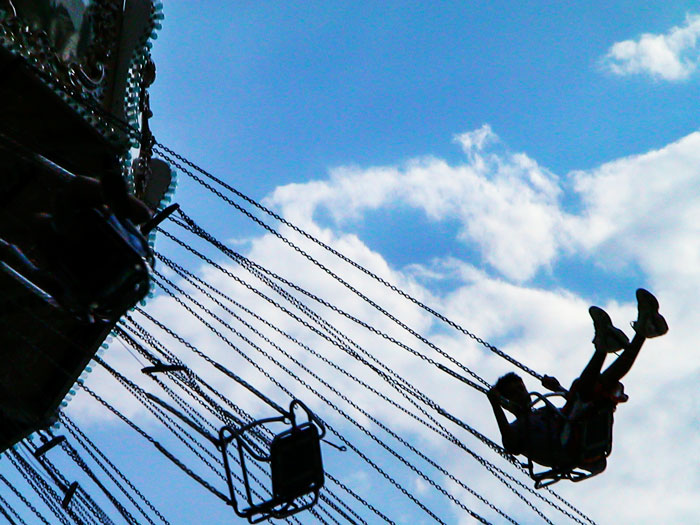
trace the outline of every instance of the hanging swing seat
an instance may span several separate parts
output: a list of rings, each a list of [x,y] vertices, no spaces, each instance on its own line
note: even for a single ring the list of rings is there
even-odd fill
[[[246,518],[252,524],[271,518],[283,519],[311,507],[317,503],[320,490],[324,483],[324,473],[320,446],[320,442],[325,434],[325,428],[315,415],[299,400],[293,400],[287,413],[280,416],[258,420],[239,428],[223,427],[219,434],[219,447],[222,452],[230,493],[230,503],[237,515]],[[270,498],[254,501],[250,483],[246,456],[261,464],[269,464],[272,485]],[[236,498],[227,450],[228,445],[235,440],[237,446],[248,507],[240,510]],[[263,451],[261,447],[251,441],[245,434],[258,433],[262,426],[273,423],[287,423],[291,425],[288,429],[274,436],[269,445],[269,452]],[[295,413],[296,406],[305,411],[307,420],[298,424]]]
[[[560,421],[562,430],[559,436],[559,443],[569,459],[567,464],[554,467],[544,471],[536,472],[533,460],[528,457],[528,462],[523,464],[528,470],[530,476],[535,482],[535,488],[541,488],[563,480],[578,482],[588,479],[604,471],[606,466],[606,459],[612,451],[612,438],[613,418],[612,411],[607,407],[591,404],[580,411],[575,410],[568,416],[549,400],[553,397],[565,397],[565,393],[559,392],[544,394],[534,392],[530,394],[534,399],[531,403],[531,408],[541,401]]]

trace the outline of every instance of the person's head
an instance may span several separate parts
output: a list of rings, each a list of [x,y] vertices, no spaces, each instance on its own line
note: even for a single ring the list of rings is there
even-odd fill
[[[511,372],[499,378],[495,386],[503,398],[510,403],[504,407],[516,416],[525,411],[529,410],[530,398],[528,391],[522,379],[516,374]]]
[[[622,383],[618,381],[610,390],[610,398],[616,403],[623,403],[628,401],[628,395],[624,391],[624,387]]]

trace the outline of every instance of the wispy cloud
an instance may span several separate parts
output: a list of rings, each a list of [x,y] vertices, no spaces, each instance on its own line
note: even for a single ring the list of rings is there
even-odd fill
[[[596,508],[582,508],[603,521],[604,514],[614,512],[618,522],[657,523],[675,512],[674,523],[697,515],[698,470],[687,454],[698,449],[696,386],[700,360],[692,343],[700,318],[695,306],[700,280],[700,251],[697,247],[699,190],[694,177],[700,158],[700,133],[692,134],[662,148],[558,178],[525,154],[508,152],[488,126],[455,137],[466,157],[454,165],[436,157],[420,157],[398,166],[335,168],[326,179],[279,187],[266,201],[304,229],[538,371],[556,375],[567,385],[588,361],[592,327],[586,312],[588,300],[570,289],[540,289],[531,278],[543,266],[557,274],[562,252],[617,271],[629,264],[641,268],[643,278],[659,296],[672,329],[666,337],[649,342],[624,384],[632,399],[616,413],[615,451],[605,474],[587,483],[557,487],[573,502],[596,501]],[[453,472],[521,521],[529,512],[467,457],[454,462],[455,451],[391,406],[337,372],[344,369],[384,392],[387,386],[356,361],[230,279],[210,269],[203,272],[204,280],[335,363],[334,368],[314,358],[299,346],[256,324],[294,357],[411,442],[445,463]],[[436,249],[433,262],[393,267],[382,252],[371,249],[352,226],[378,208],[391,209],[398,204],[413,207],[437,223],[447,221],[458,222],[458,239],[475,244],[483,260],[459,260]],[[460,384],[344,318],[313,305],[325,319],[468,424],[498,441],[498,430],[482,395]],[[489,381],[513,367],[438,324],[419,309],[285,229],[283,233],[398,318]],[[271,235],[260,235],[245,246],[245,255],[394,337],[433,356],[437,356]],[[286,396],[170,299],[160,296],[148,306],[153,314],[215,359],[246,378],[276,401]],[[321,415],[359,443],[363,437],[297,381],[237,337],[230,339]],[[173,341],[168,346],[226,396],[255,415],[264,413],[227,378],[207,373],[191,354]],[[371,428],[366,418],[259,337],[250,337],[305,381]],[[621,327],[636,315],[633,289],[623,297],[601,303]],[[113,348],[107,356],[122,367],[135,366],[131,357]],[[241,268],[229,263],[228,270],[272,294]],[[446,277],[455,285],[448,291],[432,289],[433,280]],[[642,457],[654,457],[654,477],[639,465]],[[195,295],[229,321],[232,317],[195,291]],[[443,484],[461,498],[469,497],[447,479]],[[126,413],[141,421],[144,411],[134,407]],[[327,463],[334,473],[343,466],[330,456]],[[396,232],[410,245],[410,227]],[[565,211],[570,200],[580,201],[576,211]],[[637,501],[641,498],[646,505],[619,505],[619,501]],[[402,499],[395,505],[400,513],[408,505]],[[672,479],[689,480],[684,484],[667,484]],[[236,320],[234,328],[250,335]],[[101,384],[99,373],[90,380]],[[662,502],[672,501],[670,511]]]
[[[603,59],[603,63],[606,68],[618,75],[646,74],[658,79],[670,81],[679,81],[688,78],[697,68],[700,55],[697,44],[700,33],[700,15],[688,15],[683,25],[674,27],[664,34],[657,34],[645,33],[635,40],[626,40],[613,44]]]
[[[467,162],[453,165],[434,157],[415,158],[403,165],[367,168],[343,167],[332,170],[329,179],[301,185],[293,184],[278,188],[267,201],[293,220],[305,224],[313,224],[313,213],[324,208],[340,226],[346,220],[358,218],[365,212],[398,203],[420,210],[432,221],[457,219],[461,226],[458,235],[460,241],[478,246],[487,262],[508,278],[520,281],[530,279],[538,269],[549,262],[563,243],[558,240],[562,219],[558,201],[561,191],[552,175],[525,154],[494,154],[485,147],[490,143],[497,142],[497,137],[487,125],[474,131],[458,135],[454,140],[461,145],[467,156]]]

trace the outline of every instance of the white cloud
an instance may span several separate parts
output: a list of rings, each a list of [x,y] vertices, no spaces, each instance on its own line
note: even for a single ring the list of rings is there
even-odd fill
[[[355,167],[333,168],[327,181],[316,181],[306,184],[292,184],[277,188],[265,203],[281,210],[283,215],[299,225],[314,227],[314,212],[324,208],[339,225],[362,216],[366,211],[398,204],[406,205],[422,211],[432,221],[456,219],[460,222],[459,240],[467,244],[475,243],[481,250],[486,261],[509,278],[521,281],[529,279],[541,266],[550,263],[564,243],[558,238],[564,216],[560,211],[558,202],[561,191],[554,176],[524,154],[495,155],[484,151],[485,145],[497,139],[487,125],[475,131],[458,135],[457,139],[469,157],[466,163],[452,166],[441,159],[426,157],[414,159],[401,166],[363,168]]]
[[[602,523],[612,511],[621,523],[656,523],[669,516],[663,500],[673,501],[676,522],[697,514],[697,462],[686,459],[700,448],[695,391],[700,361],[692,342],[700,319],[695,306],[700,280],[698,237],[698,191],[694,175],[700,160],[700,134],[693,134],[656,151],[632,156],[559,178],[525,155],[491,151],[499,138],[486,126],[455,139],[465,149],[466,161],[453,165],[434,157],[419,158],[399,166],[336,168],[327,179],[279,187],[266,201],[310,233],[502,349],[539,372],[557,375],[566,386],[590,358],[592,329],[587,313],[588,298],[566,289],[542,289],[529,279],[545,266],[557,276],[561,253],[597,264],[614,277],[633,265],[642,268],[644,282],[658,294],[672,331],[663,338],[649,342],[625,383],[631,400],[617,411],[614,452],[607,472],[582,484],[559,484],[556,490]],[[274,336],[279,345],[359,405],[495,503],[520,522],[534,519],[531,512],[464,453],[448,446],[408,417],[287,340]],[[390,264],[383,253],[370,249],[352,228],[369,210],[410,205],[434,221],[458,221],[458,237],[477,246],[486,264],[437,253],[431,263],[417,262],[398,269]],[[484,397],[344,318],[314,304],[325,319],[454,414],[498,442],[498,431]],[[445,329],[416,307],[284,228],[282,232],[358,289],[490,382],[513,367],[459,334]],[[245,255],[437,360],[434,353],[269,234],[245,244]],[[406,403],[357,362],[231,280],[209,269],[204,279],[359,378],[400,402]],[[148,309],[212,357],[236,371],[279,402],[284,396],[273,385],[169,300],[157,299]],[[373,503],[393,516],[413,509],[408,499],[384,488],[384,481],[347,455],[329,451],[326,465]],[[375,446],[314,395],[246,345],[240,345],[268,372],[375,458],[401,479],[416,479],[379,453]],[[300,377],[384,439],[392,441],[365,418],[268,345],[255,339]],[[618,298],[601,289],[605,307],[621,327],[635,316],[634,289]],[[238,404],[258,416],[270,415],[230,380],[210,374],[209,381]],[[450,480],[442,484],[470,507],[492,519],[499,519]],[[516,474],[462,430],[447,424],[467,445],[511,473]],[[231,264],[229,269],[274,296],[245,271]],[[440,291],[432,285],[445,278],[456,284],[449,292]],[[428,499],[435,492],[420,480],[413,487]],[[563,210],[572,198],[581,202],[576,213]],[[332,223],[320,224],[318,210],[328,211]],[[688,483],[665,488],[672,479],[687,479]],[[561,521],[556,512],[545,510],[555,523]],[[618,505],[642,498],[647,504]],[[172,341],[169,349],[187,354]],[[530,388],[539,387],[527,378]]]
[[[700,363],[697,352],[688,344],[700,319],[693,306],[700,281],[700,249],[697,244],[700,191],[695,183],[696,168],[700,163],[700,134],[694,133],[661,149],[616,160],[592,169],[557,178],[524,154],[491,153],[488,146],[499,141],[488,126],[456,138],[467,154],[466,163],[453,165],[432,157],[417,159],[400,166],[334,169],[328,180],[313,182],[313,192],[304,192],[304,187],[280,188],[267,201],[283,210],[298,210],[305,197],[312,193],[313,204],[304,203],[304,224],[317,228],[313,212],[324,207],[336,221],[325,233],[340,240],[351,237],[360,246],[362,240],[339,231],[368,210],[404,204],[420,210],[434,221],[459,220],[461,240],[477,244],[485,261],[500,274],[499,278],[462,261],[439,257],[429,266],[414,265],[406,269],[428,283],[447,275],[460,281],[451,292],[440,295],[424,291],[436,308],[488,340],[502,341],[501,348],[541,372],[555,374],[567,385],[589,360],[591,331],[587,299],[567,290],[545,290],[523,285],[539,268],[549,267],[556,276],[559,256],[564,253],[603,268],[611,277],[638,265],[642,271],[642,285],[650,287],[661,297],[662,309],[671,324],[671,332],[662,339],[649,341],[632,373],[624,380],[632,400],[618,410],[614,452],[607,473],[585,484],[557,486],[571,500],[597,501],[592,517],[605,521],[606,512],[614,512],[620,522],[654,523],[667,514],[656,510],[663,497],[671,498],[679,521],[699,510],[694,502],[695,462],[684,461],[688,451],[698,450],[697,417],[684,408],[685,416],[671,422],[662,416],[683,406],[698,406],[691,393]],[[510,367],[456,336],[436,331],[430,339],[490,380]],[[472,410],[481,404],[463,391],[464,402],[456,404],[449,398],[462,388],[436,376],[427,383],[462,418],[497,439],[497,432],[489,410]],[[633,289],[618,302],[611,299],[603,305],[621,327],[636,316]],[[676,407],[665,394],[675,384],[691,397]],[[665,491],[666,481],[680,474],[694,483]],[[635,500],[642,494],[649,495],[649,505],[628,505],[618,509],[619,498]],[[519,503],[503,502],[504,507],[516,518],[528,514]],[[465,459],[463,479],[474,479],[474,465]],[[576,213],[564,211],[564,199],[580,201]],[[652,477],[640,458],[655,456]],[[622,495],[609,487],[636,487]],[[679,450],[672,445],[680,434],[685,438]],[[418,369],[406,364],[400,369],[415,374]],[[587,290],[604,297],[611,292]],[[401,280],[401,272],[396,270],[392,278]],[[479,477],[479,487],[489,482]]]
[[[653,34],[645,33],[636,40],[626,40],[613,44],[603,59],[604,66],[617,75],[647,74],[657,78],[669,81],[679,81],[687,78],[696,70],[700,56],[700,51],[697,47],[697,41],[700,34],[700,15],[688,15],[683,25],[671,28],[666,34]]]

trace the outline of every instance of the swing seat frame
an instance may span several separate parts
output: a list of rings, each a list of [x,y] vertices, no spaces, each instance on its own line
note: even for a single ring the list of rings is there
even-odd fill
[[[606,458],[610,455],[612,448],[612,438],[613,418],[611,410],[593,406],[586,409],[581,413],[573,417],[568,416],[558,407],[551,402],[549,398],[556,397],[565,398],[565,394],[561,392],[543,394],[533,391],[530,395],[534,399],[529,407],[533,408],[538,402],[543,402],[563,423],[560,439],[563,447],[568,451],[571,458],[571,464],[556,467],[536,473],[533,460],[528,457],[528,462],[523,464],[528,470],[529,475],[535,482],[535,489],[543,488],[563,480],[579,482],[597,475],[604,471],[606,466]]]
[[[289,411],[279,416],[257,420],[239,428],[223,427],[219,433],[219,447],[222,453],[230,497],[229,503],[239,517],[245,518],[252,524],[271,518],[282,519],[312,507],[316,504],[325,479],[320,444],[321,439],[325,436],[325,427],[303,402],[295,399],[290,404]],[[271,497],[255,502],[252,493],[246,456],[250,456],[257,462],[269,464],[272,484]],[[241,468],[242,477],[248,508],[239,509],[228,456],[227,448],[232,441],[236,442]],[[272,423],[286,423],[292,425],[288,429],[274,436],[269,445],[269,451],[265,452],[260,446],[250,440],[245,434],[261,434],[256,431],[261,427]],[[306,421],[298,423],[294,412],[297,407],[305,413]]]

